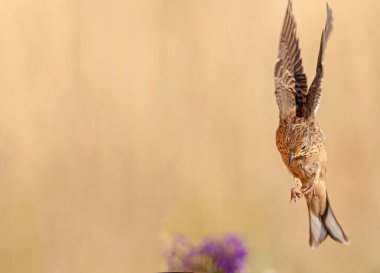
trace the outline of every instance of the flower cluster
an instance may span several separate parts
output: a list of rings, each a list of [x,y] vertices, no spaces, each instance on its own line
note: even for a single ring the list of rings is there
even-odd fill
[[[247,252],[242,240],[236,236],[229,234],[220,239],[212,237],[205,238],[198,246],[192,244],[183,236],[178,236],[175,238],[171,247],[166,254],[166,260],[170,271],[189,271],[199,273],[239,273],[243,271],[245,267]]]

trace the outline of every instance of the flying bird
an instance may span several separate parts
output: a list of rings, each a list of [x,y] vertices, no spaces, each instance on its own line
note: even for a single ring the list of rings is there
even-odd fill
[[[292,2],[289,0],[281,34],[278,58],[275,68],[275,94],[279,110],[279,123],[276,133],[276,146],[281,155],[283,161],[295,179],[295,184],[291,189],[291,201],[296,202],[297,198],[304,196],[307,203],[309,215],[309,242],[311,249],[316,247],[325,240],[328,235],[334,240],[344,244],[351,243],[336,218],[332,210],[326,188],[326,169],[327,155],[324,135],[316,119],[316,115],[321,99],[324,70],[324,57],[326,45],[332,29],[333,24],[332,11],[327,3],[327,17],[325,27],[322,32],[315,76],[309,88],[307,84],[307,78],[303,68],[299,43],[296,33],[296,24],[292,10]]]

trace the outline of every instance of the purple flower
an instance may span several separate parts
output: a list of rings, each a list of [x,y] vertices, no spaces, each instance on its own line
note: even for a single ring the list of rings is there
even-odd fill
[[[199,246],[192,245],[185,237],[181,236],[176,237],[171,248],[167,253],[167,262],[169,270],[186,271],[191,271],[203,273],[214,273],[218,272],[227,273],[236,273],[240,272],[244,269],[247,253],[242,240],[232,234],[224,236],[221,240],[213,237],[206,238]]]

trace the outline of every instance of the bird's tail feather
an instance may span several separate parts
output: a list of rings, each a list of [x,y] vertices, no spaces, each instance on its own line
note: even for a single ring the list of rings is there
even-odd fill
[[[324,215],[316,215],[311,209],[308,205],[309,216],[310,234],[309,243],[311,248],[315,248],[326,239],[328,234],[334,240],[344,244],[349,244],[350,242],[336,218],[331,208],[329,201],[327,196],[326,203],[326,209]]]

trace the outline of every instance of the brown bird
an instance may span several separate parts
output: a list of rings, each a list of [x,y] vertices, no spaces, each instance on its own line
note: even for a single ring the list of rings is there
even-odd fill
[[[307,85],[307,79],[304,73],[298,40],[296,33],[296,25],[292,10],[292,4],[289,0],[281,35],[278,58],[275,68],[275,93],[279,110],[279,124],[276,134],[276,145],[286,166],[295,178],[296,184],[291,190],[291,201],[304,196],[308,204],[310,232],[309,244],[313,248],[317,247],[329,235],[335,240],[344,244],[349,244],[349,240],[335,217],[330,204],[326,189],[326,170],[327,154],[324,142],[325,138],[316,119],[316,114],[320,101],[322,91],[324,51],[332,29],[332,10],[327,3],[327,18],[325,27],[322,33],[315,77],[309,89]]]

